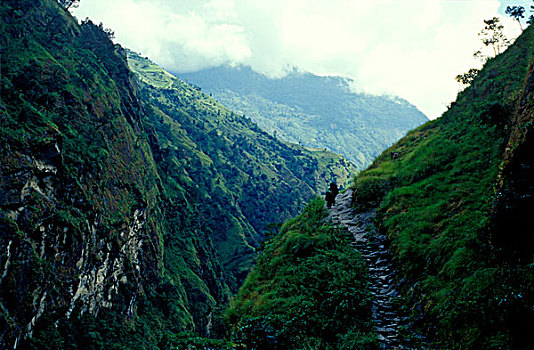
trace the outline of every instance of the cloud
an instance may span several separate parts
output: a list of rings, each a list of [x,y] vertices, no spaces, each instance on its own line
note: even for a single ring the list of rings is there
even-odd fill
[[[354,79],[356,89],[379,94],[385,93],[397,95],[411,101],[431,118],[437,117],[456,96],[459,86],[453,78],[477,64],[471,55],[481,46],[477,34],[482,27],[483,19],[494,17],[502,4],[497,0],[407,0],[403,1],[385,0],[224,0],[92,0],[83,1],[75,13],[80,18],[89,17],[113,29],[118,42],[151,58],[167,69],[176,72],[192,71],[225,63],[250,65],[254,69],[270,76],[282,76],[294,66],[318,74],[343,75]],[[505,26],[517,31],[517,24],[506,18]]]

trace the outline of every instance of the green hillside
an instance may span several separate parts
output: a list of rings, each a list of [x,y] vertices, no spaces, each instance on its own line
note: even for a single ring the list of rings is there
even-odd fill
[[[375,225],[366,229],[372,240],[385,235],[396,266],[397,283],[402,295],[395,301],[409,316],[409,324],[427,337],[422,339],[432,349],[530,349],[534,343],[534,230],[530,216],[534,211],[533,151],[534,129],[534,28],[530,27],[505,53],[488,61],[471,86],[462,92],[441,118],[418,127],[380,155],[369,168],[355,177],[353,203],[357,211],[363,213],[376,210]],[[366,302],[351,306],[354,318],[346,321],[338,337],[334,337],[343,318],[336,303],[329,299],[330,307],[322,309],[323,302],[335,289],[342,301],[348,286],[344,282],[345,277],[359,285],[348,287],[357,294],[345,302],[360,303],[365,293],[365,269],[356,253],[352,262],[343,262],[344,268],[329,260],[351,251],[339,233],[327,239],[323,234],[332,229],[320,219],[320,203],[313,202],[304,214],[286,223],[281,232],[270,241],[228,312],[236,338],[252,348],[317,349],[371,349],[376,345],[372,331],[363,324],[370,319],[365,313]],[[298,305],[311,304],[312,315],[303,318],[312,323],[303,328]],[[326,272],[315,259],[328,262]],[[331,333],[325,333],[321,326],[330,325]],[[355,323],[359,332],[347,330]]]
[[[129,70],[127,52],[110,40],[111,32],[86,20],[80,24],[53,0],[10,0],[0,3],[1,58],[0,93],[0,149],[0,267],[0,348],[77,349],[151,349],[167,346],[184,332],[195,332],[203,336],[224,334],[224,327],[217,316],[248,271],[267,224],[276,223],[296,214],[306,201],[328,184],[334,171],[340,184],[353,169],[348,162],[335,154],[286,144],[270,137],[249,120],[224,109],[216,101],[168,75],[145,59],[132,60],[148,67],[135,75]]]
[[[349,245],[350,239],[343,235],[342,231],[324,223],[325,216],[324,201],[316,199],[309,204],[301,215],[285,223],[276,237],[268,242],[258,257],[256,264],[227,313],[227,318],[233,326],[235,341],[252,349],[264,350],[271,349],[377,349],[376,336],[373,332],[370,321],[371,313],[371,296],[368,289],[367,272],[364,260]]]
[[[309,73],[294,71],[283,78],[272,79],[255,72],[249,67],[236,67],[222,66],[191,73],[179,73],[181,77],[200,87],[211,94],[229,108],[249,116],[263,129],[281,139],[311,147],[324,148],[343,155],[361,169],[369,165],[376,156],[403,136],[408,131],[428,120],[417,108],[401,98],[351,92],[349,86],[353,81],[338,77],[321,77]]]
[[[357,208],[378,208],[377,227],[390,238],[391,246],[405,281],[404,292],[414,317],[422,319],[420,325],[440,348],[485,349],[526,349],[534,343],[532,332],[534,325],[534,278],[531,222],[527,217],[517,215],[532,209],[531,192],[522,193],[523,199],[511,196],[503,200],[503,193],[498,184],[499,173],[514,155],[518,164],[528,168],[532,163],[532,154],[526,155],[530,144],[519,135],[532,135],[533,116],[532,107],[532,70],[534,47],[534,28],[528,28],[506,52],[488,62],[469,88],[460,93],[457,100],[441,118],[417,128],[384,153],[365,171],[356,178],[354,202]],[[500,206],[508,208],[507,216],[522,208],[507,228],[495,229],[495,218]],[[529,183],[532,190],[532,177],[524,174],[514,180]],[[518,118],[519,110],[525,110],[523,119]]]
[[[163,160],[160,164],[165,172],[180,182],[192,182],[206,197],[198,207],[208,221],[216,223],[217,227],[212,237],[224,270],[237,279],[230,286],[236,290],[251,266],[255,248],[263,239],[263,232],[269,224],[279,223],[295,215],[312,196],[325,190],[331,180],[336,180],[342,186],[347,184],[354,167],[340,156],[327,151],[310,149],[281,142],[259,129],[255,123],[226,109],[215,100],[167,73],[150,61],[130,52],[129,65],[139,78],[142,94],[151,105],[147,110],[162,148],[155,153]],[[221,216],[231,217],[228,222],[218,220]],[[209,203],[217,204],[208,207]]]

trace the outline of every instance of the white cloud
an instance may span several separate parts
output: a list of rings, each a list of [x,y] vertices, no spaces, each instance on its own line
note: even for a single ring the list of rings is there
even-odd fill
[[[477,64],[471,54],[481,46],[477,34],[482,27],[482,20],[496,15],[501,4],[498,0],[372,0],[207,0],[199,1],[177,0],[86,0],[75,13],[79,17],[89,17],[113,29],[119,42],[150,57],[166,68],[175,72],[195,70],[224,63],[241,63],[251,65],[255,70],[273,76],[281,76],[293,66],[319,74],[336,74],[354,78],[357,89],[375,93],[390,93],[405,98],[416,105],[431,118],[437,117],[454,98],[459,88],[453,77]],[[517,24],[506,18],[505,25],[517,32]]]

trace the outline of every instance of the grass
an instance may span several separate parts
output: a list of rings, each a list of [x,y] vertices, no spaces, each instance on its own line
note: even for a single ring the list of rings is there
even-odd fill
[[[370,293],[367,289],[368,281],[367,273],[363,259],[349,245],[349,241],[342,231],[323,222],[325,216],[324,201],[317,199],[310,202],[302,214],[284,224],[278,235],[266,243],[264,249],[258,257],[255,265],[226,314],[234,330],[234,339],[236,343],[244,344],[247,348],[264,349],[352,349],[361,348],[372,349],[376,347],[376,335],[371,331],[370,316]]]
[[[534,324],[531,306],[534,299],[532,261],[507,261],[499,256],[500,247],[491,240],[491,216],[496,197],[495,188],[514,108],[524,82],[531,56],[534,31],[530,28],[502,55],[490,60],[470,87],[460,93],[457,100],[442,117],[417,128],[383,153],[371,166],[356,177],[354,183],[356,208],[377,208],[377,222],[379,229],[389,237],[392,251],[401,269],[401,276],[410,282],[404,291],[407,303],[415,318],[420,319],[419,326],[426,331],[439,348],[477,349],[523,349],[533,339],[526,329]],[[524,320],[525,324],[519,324],[518,317]]]

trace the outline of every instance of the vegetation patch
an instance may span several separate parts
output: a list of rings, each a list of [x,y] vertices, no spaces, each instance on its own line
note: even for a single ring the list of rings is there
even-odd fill
[[[372,330],[371,319],[371,295],[368,289],[368,277],[364,261],[359,254],[349,246],[350,242],[343,231],[323,222],[325,216],[324,201],[317,199],[310,202],[301,215],[286,222],[276,236],[266,243],[263,251],[259,254],[255,267],[248,277],[226,314],[234,333],[234,340],[250,349],[376,349],[377,339]]]
[[[534,29],[528,28],[507,51],[489,61],[441,118],[417,128],[385,152],[365,171],[354,179],[355,206],[360,209],[376,207],[378,228],[390,238],[392,251],[398,262],[404,282],[404,295],[414,317],[439,348],[494,349],[525,349],[534,342],[530,330],[534,324],[534,292],[532,259],[511,260],[504,247],[491,240],[491,215],[498,193],[494,190],[503,157],[504,149],[511,127],[513,112],[522,89],[532,55]]]

